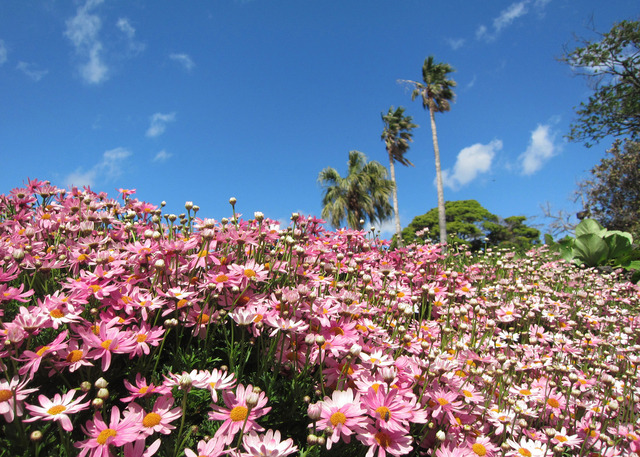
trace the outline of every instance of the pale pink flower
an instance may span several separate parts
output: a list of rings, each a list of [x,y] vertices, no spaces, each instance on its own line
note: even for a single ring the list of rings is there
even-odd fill
[[[184,450],[185,457],[219,457],[232,451],[234,449],[224,450],[225,446],[225,441],[224,437],[213,437],[207,441],[203,440],[199,441],[197,448],[197,453],[188,448]]]
[[[40,406],[26,404],[26,408],[31,413],[32,417],[23,421],[26,422],[32,422],[37,420],[58,421],[65,431],[70,432],[74,429],[70,418],[67,414],[73,414],[84,410],[89,407],[90,402],[80,403],[85,398],[86,394],[73,401],[76,390],[70,390],[65,395],[55,394],[52,400],[43,395],[38,396]]]
[[[0,415],[3,415],[5,422],[12,422],[16,416],[20,417],[24,414],[23,402],[30,394],[37,391],[37,388],[31,389],[26,389],[25,387],[29,381],[28,379],[21,381],[18,376],[14,376],[10,382],[4,379],[0,379]]]
[[[373,457],[377,453],[377,457],[384,457],[388,454],[395,456],[409,455],[412,449],[412,437],[407,431],[391,430],[385,428],[379,429],[372,427],[368,427],[366,431],[358,436],[358,440],[370,447],[365,457]]]
[[[125,411],[125,416],[129,414],[136,414],[139,419],[142,426],[142,434],[148,436],[156,432],[164,434],[170,434],[172,430],[176,428],[170,423],[182,416],[182,409],[178,407],[172,409],[174,402],[172,395],[164,395],[156,399],[152,411],[147,414],[142,407],[135,403],[129,405],[128,411]]]
[[[154,394],[166,395],[170,394],[171,390],[169,387],[162,385],[157,386],[152,383],[147,385],[146,379],[138,372],[136,375],[135,386],[126,380],[123,381],[125,388],[132,394],[129,396],[121,399],[122,402],[130,402],[138,398],[142,398]]]
[[[299,449],[294,444],[291,438],[281,441],[281,436],[279,431],[268,430],[264,435],[258,435],[254,430],[243,436],[243,443],[244,449],[248,452],[242,457],[284,457],[297,451]]]

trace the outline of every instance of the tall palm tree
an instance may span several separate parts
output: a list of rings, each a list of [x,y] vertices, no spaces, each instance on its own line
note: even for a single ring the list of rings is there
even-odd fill
[[[396,235],[398,246],[402,247],[401,229],[398,205],[397,188],[397,183],[395,175],[395,168],[394,164],[396,161],[405,166],[414,166],[404,155],[408,152],[409,144],[412,140],[412,129],[418,126],[412,123],[412,116],[404,116],[404,107],[399,107],[396,109],[392,106],[385,115],[381,112],[384,128],[381,137],[385,144],[389,157],[389,166],[391,178],[394,184],[393,195],[393,207],[395,215]]]
[[[367,158],[361,151],[349,151],[348,174],[343,178],[334,168],[328,167],[319,172],[318,181],[324,187],[323,206],[321,217],[327,220],[336,228],[341,226],[343,219],[353,229],[362,230],[367,219],[373,222],[381,222],[389,218],[393,214],[389,199],[395,184],[387,178],[387,170],[383,165],[376,161],[367,162]]]
[[[422,69],[423,82],[409,81],[403,81],[413,85],[412,100],[421,97],[424,110],[429,109],[435,159],[437,183],[438,205],[440,236],[440,242],[445,243],[447,238],[446,229],[445,204],[444,200],[441,168],[436,125],[434,115],[437,112],[445,112],[450,110],[450,103],[454,98],[454,93],[452,88],[456,86],[456,82],[452,79],[448,79],[448,74],[455,71],[448,63],[435,63],[433,56],[429,56],[424,62]]]

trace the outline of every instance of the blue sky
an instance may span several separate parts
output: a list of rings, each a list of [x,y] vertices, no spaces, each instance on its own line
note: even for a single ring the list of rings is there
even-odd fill
[[[434,158],[428,114],[398,79],[419,80],[423,61],[430,55],[455,67],[456,99],[450,112],[436,116],[445,182],[445,200],[475,199],[500,217],[523,215],[543,225],[541,204],[573,212],[580,207],[570,201],[577,184],[604,155],[610,140],[590,149],[563,139],[575,117],[573,108],[589,96],[589,85],[556,59],[580,37],[594,39],[593,29],[606,33],[616,21],[639,18],[637,0],[428,1],[424,0],[223,0],[190,2],[123,0],[42,1],[36,2],[3,1],[0,8],[0,193],[6,193],[33,177],[62,187],[87,185],[116,197],[116,188],[136,188],[138,198],[156,204],[166,200],[168,212],[182,213],[185,200],[200,205],[200,216],[219,219],[230,214],[229,197],[237,197],[237,210],[248,218],[256,211],[285,222],[293,211],[320,216],[322,190],[317,181],[318,172],[330,165],[344,175],[349,150],[358,150],[388,167],[388,158],[381,138],[381,112],[402,105],[418,126],[408,157],[416,167],[396,166],[402,226],[437,205]]]

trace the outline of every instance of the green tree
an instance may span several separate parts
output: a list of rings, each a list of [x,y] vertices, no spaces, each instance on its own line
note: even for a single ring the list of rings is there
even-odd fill
[[[318,180],[324,189],[324,193],[322,201],[323,206],[321,217],[329,221],[333,227],[340,227],[345,219],[349,227],[358,230],[362,230],[367,219],[372,223],[381,222],[388,219],[392,214],[392,207],[389,200],[395,184],[387,178],[387,170],[383,165],[376,161],[367,162],[367,157],[360,151],[350,151],[349,155],[347,176],[343,178],[334,168],[328,167],[319,172]]]
[[[538,229],[525,225],[526,216],[511,216],[496,222],[490,221],[484,224],[484,229],[488,231],[486,238],[489,245],[517,250],[522,252],[530,250],[536,244],[540,243],[540,232]]]
[[[581,183],[581,189],[585,198],[585,204],[586,216],[594,218],[609,230],[617,230],[630,232],[636,240],[640,239],[640,142],[616,140],[611,149],[607,151],[608,156],[602,159],[600,163],[591,170],[591,178]]]
[[[627,137],[635,141],[640,140],[640,21],[622,21],[615,24],[608,33],[600,34],[600,40],[592,42],[583,40],[582,45],[567,53],[561,59],[572,67],[577,72],[586,77],[593,86],[593,93],[586,102],[582,102],[576,110],[579,119],[572,125],[568,138],[573,141],[584,142],[588,148],[607,136],[620,137]]]
[[[450,110],[450,103],[454,98],[454,93],[452,88],[456,86],[456,82],[448,78],[448,74],[455,70],[447,63],[436,63],[433,56],[429,56],[424,62],[422,69],[422,82],[406,81],[414,86],[412,93],[412,100],[421,97],[423,108],[429,111],[435,159],[437,189],[440,242],[445,243],[447,239],[445,208],[439,147],[434,113],[446,112]]]
[[[399,106],[396,110],[392,105],[385,116],[382,112],[381,115],[384,125],[384,127],[381,138],[384,142],[389,156],[389,167],[391,179],[394,183],[393,196],[393,207],[395,215],[396,233],[398,237],[400,247],[402,247],[402,241],[400,237],[401,229],[398,204],[397,187],[397,183],[395,175],[395,161],[405,166],[414,166],[405,156],[409,148],[409,144],[412,140],[412,130],[418,126],[412,123],[412,116],[404,116],[404,108]]]
[[[505,219],[500,218],[483,207],[476,200],[446,201],[447,230],[449,234],[453,236],[453,242],[469,244],[472,249],[478,249],[484,245],[514,248],[523,251],[530,249],[532,245],[539,242],[540,233],[537,229],[525,226],[525,216],[512,216]],[[415,217],[411,223],[403,230],[402,235],[405,243],[419,242],[422,238],[434,242],[440,240],[438,208],[434,208],[425,214]]]

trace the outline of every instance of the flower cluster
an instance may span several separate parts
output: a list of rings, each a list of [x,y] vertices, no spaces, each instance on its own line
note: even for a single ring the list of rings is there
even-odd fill
[[[195,217],[199,208],[188,201],[185,215],[163,215],[161,209],[133,198],[134,190],[121,190],[122,202],[88,189],[63,190],[41,181],[33,181],[0,197],[0,369],[5,377],[0,382],[0,444],[19,453],[22,448],[59,456],[60,447],[86,455],[284,456],[298,452],[336,452],[365,447],[368,457],[425,453],[438,456],[630,455],[640,452],[640,384],[638,374],[640,347],[640,289],[617,275],[573,267],[541,248],[519,257],[510,252],[486,252],[478,256],[451,246],[445,254],[439,245],[415,245],[391,251],[387,243],[354,230],[325,231],[321,220],[296,214],[284,231],[262,215],[247,221],[235,213],[219,221]]]

